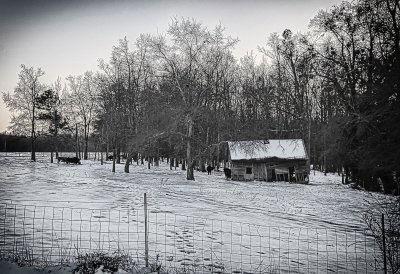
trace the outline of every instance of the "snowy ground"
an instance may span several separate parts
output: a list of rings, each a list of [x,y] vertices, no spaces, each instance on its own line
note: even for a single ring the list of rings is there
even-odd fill
[[[193,249],[193,253],[202,248],[202,260],[222,260],[229,249],[231,254],[228,260],[231,264],[242,263],[246,260],[240,254],[257,251],[259,259],[255,260],[253,255],[252,269],[257,264],[277,265],[280,270],[281,258],[294,268],[301,261],[313,262],[313,266],[307,265],[308,272],[317,272],[323,269],[335,272],[348,271],[348,263],[342,265],[341,248],[348,254],[349,242],[360,240],[359,232],[366,228],[363,222],[363,215],[369,204],[386,197],[353,189],[341,184],[341,178],[334,174],[311,173],[310,184],[306,185],[281,182],[237,182],[225,180],[222,172],[207,173],[195,172],[195,181],[185,181],[185,171],[178,169],[170,170],[167,163],[161,163],[160,167],[150,167],[132,164],[129,175],[123,172],[123,164],[117,165],[115,175],[111,171],[111,162],[102,165],[96,160],[81,161],[83,165],[51,164],[48,157],[40,157],[37,163],[30,162],[28,157],[8,157],[0,156],[0,203],[23,205],[30,210],[32,206],[37,206],[37,213],[42,213],[42,207],[70,208],[69,214],[77,214],[71,208],[82,209],[92,210],[84,219],[97,217],[101,222],[109,217],[108,224],[116,222],[116,217],[111,218],[111,213],[130,211],[136,212],[132,218],[138,221],[143,211],[143,193],[147,194],[150,223],[157,229],[150,235],[151,247],[161,254],[165,249],[164,262],[168,264],[168,254],[174,254],[173,260],[177,260],[181,251],[185,256],[192,256],[188,249]],[[372,247],[371,239],[362,238],[363,250],[376,253],[376,247]],[[324,266],[320,266],[321,258],[308,257],[320,249],[326,251]],[[295,250],[295,256],[286,254],[274,255],[274,248],[280,252],[283,245],[287,245],[286,252],[291,254],[291,250]],[[368,256],[362,253],[364,264],[373,264]],[[335,249],[333,264],[327,245]],[[240,245],[240,250],[232,251],[236,246],[237,241],[246,242]],[[133,228],[140,232],[144,228],[139,224]],[[261,258],[265,253],[269,255],[267,263]],[[22,216],[22,212],[19,208],[14,215]],[[4,220],[3,231],[10,226]],[[207,249],[211,249],[210,257],[205,255]],[[359,260],[357,253],[351,264]],[[153,245],[160,242],[165,243],[161,247]],[[118,241],[126,238],[118,234]],[[370,272],[369,267],[365,266],[364,272]],[[270,240],[268,245],[263,246],[266,239]],[[135,244],[140,245],[142,241],[137,239]],[[129,221],[130,216],[122,217]],[[242,230],[248,227],[247,234]],[[99,214],[91,209],[100,210]],[[216,242],[220,244],[219,248],[215,246]],[[76,225],[71,221],[71,227]],[[317,231],[315,236],[311,231]],[[182,243],[182,248],[176,247]],[[347,261],[347,254],[343,258]],[[213,259],[213,254],[218,250]]]
[[[209,176],[205,173],[195,172],[195,181],[185,181],[185,171],[178,170],[170,170],[166,163],[147,169],[147,165],[132,165],[130,174],[123,173],[123,165],[117,165],[115,175],[111,171],[111,162],[101,166],[99,162],[91,161],[82,161],[82,165],[50,164],[48,159],[40,158],[38,163],[32,163],[26,158],[17,158],[1,157],[0,162],[0,200],[42,205],[47,203],[67,206],[72,204],[76,207],[98,206],[123,208],[141,206],[143,202],[143,193],[147,193],[149,208],[185,215],[218,219],[230,221],[236,220],[247,223],[280,226],[332,227],[345,228],[364,227],[362,216],[369,202],[375,200],[369,193],[351,189],[341,184],[341,178],[331,174],[325,176],[321,173],[311,174],[310,185],[292,184],[284,182],[237,182],[225,180],[222,172],[216,172]]]

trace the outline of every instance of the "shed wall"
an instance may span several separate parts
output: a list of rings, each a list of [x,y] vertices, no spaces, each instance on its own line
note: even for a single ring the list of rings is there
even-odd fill
[[[309,170],[307,167],[307,160],[287,160],[277,159],[279,160],[257,161],[231,161],[232,180],[243,181],[252,180],[275,181],[286,181],[303,182],[308,181],[308,176]]]

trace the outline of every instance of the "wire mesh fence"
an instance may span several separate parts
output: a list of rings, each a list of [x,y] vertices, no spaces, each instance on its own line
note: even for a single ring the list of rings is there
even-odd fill
[[[264,226],[238,222],[193,217],[148,209],[139,208],[100,209],[19,204],[6,202],[0,204],[0,256],[19,256],[25,258],[38,265],[60,264],[73,261],[79,255],[100,252],[108,254],[123,253],[133,257],[138,265],[145,265],[147,260],[152,264],[157,264],[171,271],[179,269],[192,273],[345,273],[353,272],[360,273],[382,273],[380,253],[374,239],[365,229],[284,227]]]

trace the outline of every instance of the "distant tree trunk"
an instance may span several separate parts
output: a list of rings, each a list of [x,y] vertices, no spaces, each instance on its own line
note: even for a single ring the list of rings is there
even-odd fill
[[[308,174],[310,174],[311,156],[311,118],[309,113],[308,118],[308,141],[307,152],[308,156],[307,161],[307,166]],[[308,103],[307,106],[309,109]],[[307,110],[308,112],[310,111],[308,110]]]
[[[36,156],[35,151],[36,153],[35,138],[36,138],[35,133],[35,108],[34,106],[32,110],[33,112],[32,117],[33,115],[33,117],[31,121],[31,127],[32,125],[31,132],[31,159],[32,161],[36,161]]]
[[[78,149],[79,157],[78,158],[82,159],[82,153],[81,149],[82,145],[81,140],[78,134]]]
[[[120,156],[121,150],[119,146],[118,145],[117,152],[117,156],[116,154],[117,162],[119,165],[121,162],[121,158],[120,160],[121,157]]]
[[[187,180],[194,180],[194,163],[193,161],[190,165],[188,161],[187,170]]]
[[[116,150],[114,146],[113,149],[113,159],[112,172],[115,172],[116,156]]]
[[[172,168],[174,165],[174,160],[173,159],[175,158],[170,158],[169,161],[170,166],[170,170],[172,170]]]
[[[88,158],[88,138],[87,140],[85,136],[84,154],[83,157],[84,155],[84,160],[87,160]]]
[[[88,160],[88,139],[89,131],[88,126],[85,118],[84,124],[85,122],[84,127],[84,153],[83,157],[84,155],[84,160]]]
[[[75,136],[76,142],[76,157],[79,158],[79,146],[78,131],[78,125],[76,124]]]
[[[200,157],[200,168],[201,172],[206,172],[206,170],[205,161],[203,157]]]
[[[192,147],[193,130],[194,122],[192,116],[189,114],[187,117],[188,126],[187,143],[187,149],[186,153],[187,157],[187,165],[188,163],[187,170],[187,180],[194,180],[194,175],[193,166],[194,166],[192,162],[193,161],[192,156]]]
[[[54,113],[53,124],[54,122],[54,129],[53,142],[55,153],[56,159],[58,159],[58,122],[56,116],[57,118],[57,110],[55,110]],[[51,163],[53,163],[53,154],[51,157]]]
[[[210,129],[211,128],[207,127],[206,139],[206,143],[207,147],[208,147],[210,143],[210,139],[209,141],[210,138],[209,136],[210,134]],[[208,157],[207,162],[210,163],[212,159],[211,153],[211,149],[208,149]]]
[[[148,169],[151,169],[151,157],[148,156],[147,158],[148,162],[147,160],[148,164]]]
[[[216,170],[219,171],[220,165],[220,145],[218,145],[217,148],[217,155],[216,166]],[[217,142],[220,143],[220,133],[218,132],[217,138]]]
[[[51,152],[51,163],[55,162],[53,160],[53,149]]]
[[[182,163],[181,169],[184,170],[186,170],[185,164],[185,160],[183,160]]]
[[[103,165],[103,153],[102,148],[100,153],[101,155],[101,165]]]
[[[155,166],[158,167],[159,165],[159,159],[158,155],[155,159]]]
[[[109,152],[109,144],[107,141],[106,148],[106,162],[108,160]]]
[[[326,155],[326,132],[325,134],[326,129],[324,127],[324,134],[323,138],[324,138],[323,142],[324,148],[323,156],[324,172],[325,177],[327,174],[327,170]]]
[[[132,160],[132,154],[130,153],[128,153],[126,161],[124,171],[126,172],[124,173],[129,173],[129,167],[130,163]]]

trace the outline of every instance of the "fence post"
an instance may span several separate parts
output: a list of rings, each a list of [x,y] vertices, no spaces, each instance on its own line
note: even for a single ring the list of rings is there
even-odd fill
[[[383,251],[384,268],[384,273],[387,274],[387,265],[386,250],[385,233],[385,225],[384,220],[384,216],[383,212],[381,216],[382,224],[382,235]]]
[[[145,266],[148,267],[148,224],[147,207],[147,200],[146,193],[144,193],[144,210],[145,228]]]

